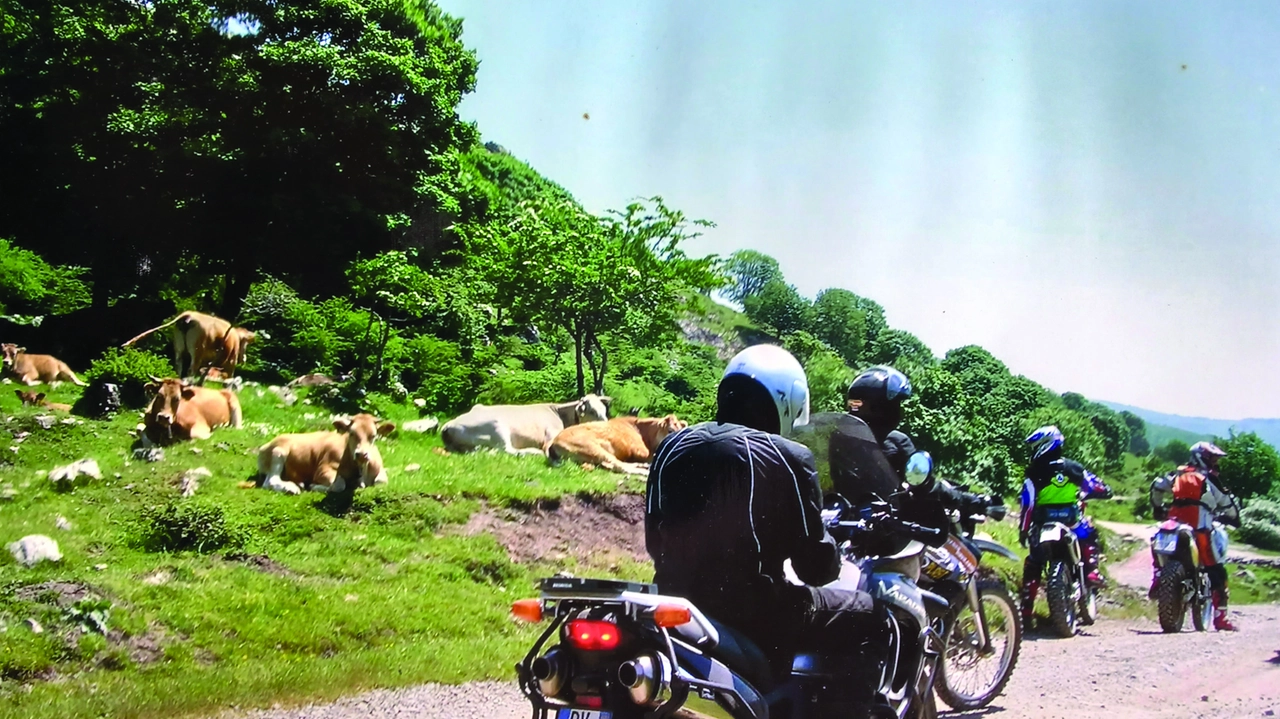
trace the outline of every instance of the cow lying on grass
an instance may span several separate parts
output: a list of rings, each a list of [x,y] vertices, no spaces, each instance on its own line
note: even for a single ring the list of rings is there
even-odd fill
[[[14,390],[23,405],[41,407],[53,410],[70,412],[72,406],[70,405],[45,401],[46,393],[42,392],[38,393],[29,391]]]
[[[234,376],[236,367],[243,362],[247,345],[255,339],[255,333],[244,328],[232,326],[230,322],[214,316],[187,310],[168,322],[146,331],[124,343],[126,347],[154,332],[172,326],[172,335],[176,372],[179,377],[200,375],[203,379],[208,368],[215,367],[225,371],[224,376],[229,377]],[[190,358],[190,364],[186,366],[184,375],[184,358]]]
[[[559,404],[505,405],[487,406],[477,404],[468,412],[446,423],[440,430],[445,449],[454,452],[467,452],[482,448],[499,449],[514,455],[543,454],[544,449],[564,428],[586,422],[607,420],[607,408],[612,398],[590,394],[577,401]]]
[[[28,386],[68,381],[80,386],[87,386],[74,373],[67,364],[50,355],[27,354],[26,349],[11,343],[4,343],[0,348],[3,353],[3,364],[5,373],[13,377],[18,381]]]
[[[688,423],[678,419],[674,414],[659,418],[620,417],[604,422],[592,422],[569,427],[560,432],[548,446],[546,452],[549,462],[553,464],[565,459],[578,463],[589,469],[597,466],[616,472],[630,474],[647,474],[649,460],[660,442],[666,437],[687,427]]]
[[[155,392],[155,396],[144,417],[143,446],[161,445],[188,439],[206,439],[211,436],[213,428],[221,426],[240,428],[242,423],[241,405],[235,393],[229,390],[216,390],[195,386],[177,378],[161,379],[152,376],[152,383],[147,386],[148,392]]]
[[[258,450],[258,471],[263,480],[263,488],[295,495],[305,489],[334,492],[386,483],[388,479],[380,453],[375,444],[376,437],[387,435],[396,428],[392,422],[382,422],[368,414],[359,414],[350,418],[339,418],[332,421],[336,432],[328,431],[281,435]]]

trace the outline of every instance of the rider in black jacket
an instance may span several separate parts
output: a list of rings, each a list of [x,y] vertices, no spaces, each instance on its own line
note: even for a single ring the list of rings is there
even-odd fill
[[[820,514],[822,497],[813,456],[805,446],[782,437],[808,421],[808,387],[802,368],[790,354],[775,345],[756,345],[740,352],[730,363],[718,389],[716,421],[693,426],[665,438],[652,459],[646,494],[646,547],[655,564],[655,582],[662,592],[687,597],[712,617],[739,630],[758,643],[777,667],[801,646],[815,648],[848,646],[862,634],[874,603],[868,594],[819,587],[837,578],[841,564],[837,546],[824,527]],[[786,582],[783,564],[788,559],[804,587]]]

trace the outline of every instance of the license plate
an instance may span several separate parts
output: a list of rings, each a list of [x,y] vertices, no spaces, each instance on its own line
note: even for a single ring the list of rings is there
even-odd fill
[[[611,712],[572,708],[562,708],[558,710],[557,719],[611,719],[612,715]]]
[[[1177,539],[1177,535],[1172,533],[1160,533],[1155,536],[1154,541],[1154,550],[1158,553],[1172,553],[1176,551]]]

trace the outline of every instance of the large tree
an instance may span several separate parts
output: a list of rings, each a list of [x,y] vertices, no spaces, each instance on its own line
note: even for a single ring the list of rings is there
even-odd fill
[[[859,297],[846,289],[833,288],[820,291],[813,304],[813,315],[811,332],[829,345],[851,366],[857,366],[866,341],[866,321],[864,313],[859,307]]]
[[[1215,443],[1227,453],[1220,461],[1220,475],[1227,490],[1245,498],[1268,495],[1280,486],[1280,456],[1274,448],[1253,432],[1233,433],[1226,438],[1218,438]]]
[[[458,119],[455,106],[473,86],[477,60],[460,42],[461,24],[425,0],[153,0],[145,3],[114,0],[12,0],[0,29],[0,233],[25,247],[38,248],[52,262],[90,267],[96,305],[133,292],[152,294],[170,282],[179,266],[223,279],[223,308],[233,310],[259,269],[287,276],[306,292],[326,292],[341,286],[341,272],[357,252],[391,248],[401,241],[408,218],[449,212],[450,185],[457,177],[456,149],[473,143],[475,129]]]
[[[742,305],[748,297],[758,294],[771,281],[781,279],[782,275],[777,260],[770,256],[754,250],[744,249],[732,253],[726,262],[726,271],[730,281],[724,290],[725,296]]]

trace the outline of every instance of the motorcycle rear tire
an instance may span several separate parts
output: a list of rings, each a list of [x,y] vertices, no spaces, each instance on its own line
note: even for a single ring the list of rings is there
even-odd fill
[[[1077,607],[1071,596],[1071,569],[1065,562],[1057,561],[1050,564],[1046,586],[1046,596],[1049,607],[1051,624],[1056,634],[1063,639],[1074,636],[1078,624]]]
[[[947,661],[956,624],[960,613],[968,607],[967,603],[957,602],[948,616],[944,637],[944,654],[939,660],[939,668],[935,683],[935,690],[942,701],[956,711],[970,711],[987,706],[1001,693],[1008,682],[1018,659],[1022,634],[1021,617],[1017,605],[1003,583],[992,579],[978,583],[980,602],[1004,605],[1002,613],[1009,623],[1007,641],[1011,646],[1007,663],[1002,666],[1000,672],[985,690],[974,696],[962,696],[951,690],[948,684]]]
[[[1181,631],[1185,621],[1187,607],[1183,597],[1186,571],[1181,562],[1171,562],[1161,568],[1156,591],[1159,619],[1162,631],[1166,633],[1177,633]]]

